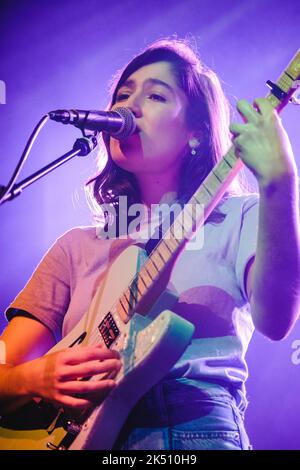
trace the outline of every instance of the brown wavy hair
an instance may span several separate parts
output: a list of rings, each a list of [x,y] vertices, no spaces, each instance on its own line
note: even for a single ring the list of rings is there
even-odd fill
[[[229,127],[230,119],[230,106],[215,72],[202,63],[197,53],[187,40],[169,39],[164,39],[155,42],[139,54],[114,77],[111,89],[111,100],[108,110],[115,104],[118,90],[131,75],[143,66],[162,61],[166,61],[171,64],[171,68],[178,85],[184,92],[188,101],[186,112],[186,123],[188,127],[201,135],[200,145],[197,149],[197,156],[191,156],[188,144],[182,159],[178,192],[178,202],[183,204],[189,199],[212,169],[217,162],[226,153],[231,143]],[[118,214],[118,196],[127,196],[128,205],[136,203],[142,203],[139,188],[134,174],[122,169],[115,164],[110,154],[109,143],[109,134],[102,134],[105,147],[106,159],[105,165],[99,173],[87,182],[87,185],[92,185],[91,197],[93,207],[97,210],[103,204],[112,204]],[[232,193],[239,194],[245,192],[242,185],[237,177],[231,190],[225,193],[225,197]],[[214,210],[212,215],[215,220],[219,218]]]

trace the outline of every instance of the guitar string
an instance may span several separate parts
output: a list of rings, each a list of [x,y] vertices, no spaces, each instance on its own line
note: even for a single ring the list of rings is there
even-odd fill
[[[183,213],[184,208],[180,213],[162,238],[151,252],[146,262],[142,266],[140,271],[134,275],[132,279],[129,283],[129,285],[121,295],[118,300],[114,303],[109,311],[117,314],[120,319],[120,315],[117,309],[117,305],[121,303],[122,308],[125,309],[121,301],[124,297],[127,301],[130,309],[125,311],[126,315],[134,305],[132,307],[126,296],[127,291],[131,292],[131,287],[135,283],[137,288],[137,282],[140,276],[142,280],[141,272],[144,268],[146,270],[150,278],[152,283],[154,282],[156,277],[159,273],[158,270],[153,279],[150,272],[148,272],[147,267],[147,263],[152,262],[156,270],[157,270],[151,258],[156,250],[158,253],[160,248],[163,243],[168,248],[165,238],[167,234],[173,230],[179,216]],[[202,191],[202,188],[204,188],[210,196],[211,200],[213,197],[208,189],[204,183],[209,179],[210,175],[217,173],[216,169],[221,166],[224,161],[232,168],[233,168],[230,164],[226,159],[226,156],[230,155],[234,147],[231,147],[228,151],[217,164],[213,168],[207,177],[201,185],[192,196],[189,201],[194,199],[201,204],[195,195],[199,197],[198,193]],[[102,335],[99,330],[99,325],[94,327],[88,339],[90,345],[94,345],[99,343],[99,335],[105,345],[105,341]],[[273,95],[270,91],[266,96],[267,99],[271,99]],[[177,250],[186,239],[183,239],[176,248]],[[151,287],[150,283],[150,288],[148,285],[148,291]],[[175,254],[172,252],[171,257]],[[173,241],[177,241],[177,239],[173,239]],[[277,83],[278,84],[280,80],[278,80]],[[290,86],[289,90],[292,88]],[[171,258],[167,261],[169,262]]]
[[[147,272],[152,284],[154,282],[156,277],[159,273],[151,258],[155,252],[161,253],[159,250],[163,244],[168,247],[165,237],[167,236],[169,232],[174,234],[175,223],[178,223],[179,216],[184,212],[184,208],[180,213],[162,238],[151,252],[147,260],[138,273],[134,275],[128,286],[118,300],[114,303],[109,311],[112,313],[117,313],[118,317],[120,316],[117,310],[117,306],[121,299],[125,297],[129,305],[129,310],[135,307],[130,305],[130,303],[127,298],[126,293],[131,290],[134,283],[137,287],[139,278],[143,279],[141,272],[144,268]],[[205,202],[208,204],[212,200],[213,196],[204,183],[196,191],[192,196],[189,201],[196,200],[198,204],[201,203],[198,198],[202,197],[201,192],[203,192],[203,187],[209,196],[209,200]],[[99,343],[99,334],[105,344],[103,337],[99,331],[99,325],[96,325],[90,334],[89,339],[89,344],[93,345]],[[152,262],[156,270],[154,278],[152,277],[150,272],[147,269],[147,263]],[[212,172],[208,176],[205,181],[208,180],[211,175],[217,172],[221,162],[221,159],[215,166]],[[177,245],[176,250],[186,241],[186,238],[179,242],[173,235],[172,241],[175,241]],[[226,161],[231,170],[233,168],[226,159],[226,157],[229,153],[231,149],[223,157],[222,161]],[[171,255],[167,262],[169,262],[171,258],[175,253],[177,251],[170,253]],[[193,216],[191,216],[194,224],[197,224],[197,218],[195,221]],[[124,313],[128,314],[127,309]],[[151,285],[146,288],[150,289]],[[122,307],[124,307],[121,302]]]

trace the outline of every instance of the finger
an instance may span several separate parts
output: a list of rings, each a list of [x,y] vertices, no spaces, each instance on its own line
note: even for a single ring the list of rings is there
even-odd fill
[[[245,127],[245,125],[244,124],[236,123],[231,123],[229,127],[230,132],[234,133],[233,134],[237,135],[244,131]]]
[[[103,360],[111,358],[115,358],[119,357],[118,352],[114,351],[104,348],[96,347],[81,347],[72,349],[65,355],[64,362],[66,364],[72,365],[93,360]]]
[[[245,140],[244,136],[243,134],[239,134],[233,138],[232,141],[235,151],[239,152],[240,151],[244,148]],[[238,156],[240,155],[238,152]]]
[[[94,346],[98,349],[101,349],[107,351],[109,351],[111,353],[112,357],[119,358],[120,358],[120,352],[116,350],[110,349],[109,349],[105,346],[101,344],[97,345]]]
[[[116,382],[112,380],[91,380],[89,381],[73,381],[67,382],[60,387],[60,393],[73,394],[87,394],[106,390],[107,391],[111,390],[116,387]]]
[[[102,361],[91,361],[86,363],[70,366],[71,365],[65,366],[62,372],[61,379],[62,381],[73,380],[73,379],[90,377],[105,372],[117,371],[121,369],[122,364],[120,360],[116,359],[107,359]]]
[[[65,395],[62,395],[58,400],[57,398],[56,403],[61,406],[80,410],[85,409],[89,407],[93,404],[90,400],[83,398],[74,397]]]
[[[274,110],[273,106],[271,104],[268,99],[264,98],[256,98],[254,101],[254,106],[262,115],[267,114],[273,114]]]
[[[240,150],[241,150],[243,146],[241,141],[240,136],[237,137],[232,140],[234,141],[232,141],[235,148],[235,149]]]
[[[237,109],[241,116],[246,119],[247,122],[257,123],[259,119],[259,114],[251,105],[248,101],[244,100],[239,100],[237,103]]]

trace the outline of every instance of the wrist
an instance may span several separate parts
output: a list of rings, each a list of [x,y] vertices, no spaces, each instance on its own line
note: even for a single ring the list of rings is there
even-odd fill
[[[6,380],[9,385],[9,389],[11,394],[17,397],[30,397],[31,393],[29,385],[30,384],[29,375],[27,369],[27,363],[23,363],[18,365],[11,367],[7,372]]]
[[[22,371],[19,370],[23,364],[19,366],[7,365],[1,367],[0,388],[0,414],[4,416],[11,413],[15,411],[19,408],[27,403],[31,398],[31,397],[26,391],[22,374]]]
[[[284,192],[293,190],[297,189],[298,181],[298,176],[296,171],[286,170],[286,171],[271,175],[272,176],[266,176],[257,178],[260,196],[266,195],[268,196],[276,192]]]

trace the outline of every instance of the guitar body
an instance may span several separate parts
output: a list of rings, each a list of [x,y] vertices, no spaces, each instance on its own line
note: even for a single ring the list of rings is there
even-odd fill
[[[0,420],[0,449],[111,449],[126,418],[137,401],[156,383],[164,377],[181,356],[191,340],[194,330],[194,326],[169,310],[177,299],[174,294],[165,290],[160,296],[147,316],[134,312],[130,320],[126,322],[122,321],[115,308],[116,301],[139,270],[146,257],[144,250],[136,246],[130,246],[115,260],[97,291],[87,312],[73,330],[48,352],[47,354],[77,345],[89,345],[102,344],[120,352],[123,366],[116,378],[117,386],[101,404],[97,406],[84,417],[76,417],[62,409],[60,410],[48,403],[32,401],[13,413]],[[104,378],[103,374],[91,379],[94,380]]]

